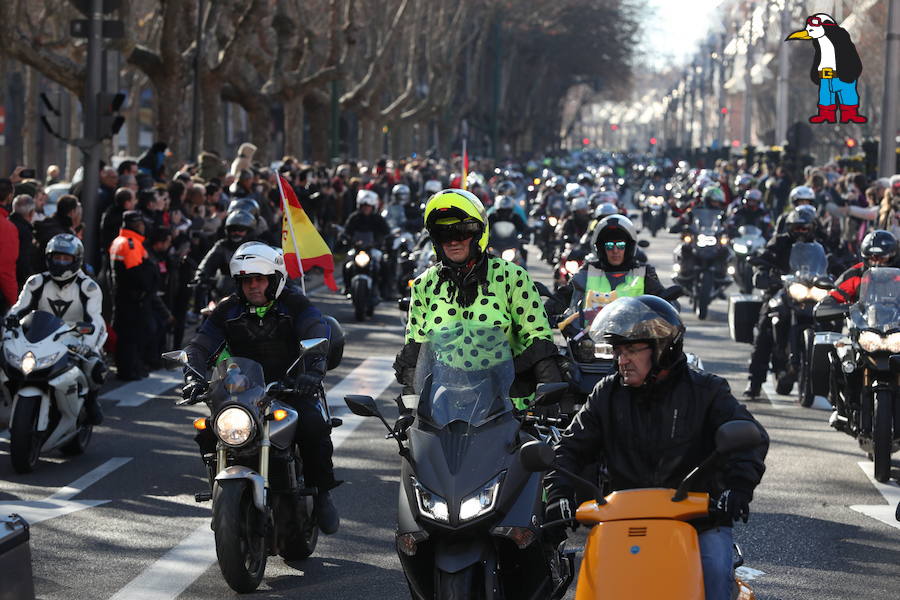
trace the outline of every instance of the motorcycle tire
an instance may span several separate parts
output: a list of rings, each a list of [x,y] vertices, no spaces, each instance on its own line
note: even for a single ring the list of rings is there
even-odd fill
[[[71,456],[80,455],[85,452],[92,436],[93,425],[87,422],[86,409],[82,406],[78,421],[78,430],[74,438],[61,447],[61,451],[64,455]]]
[[[440,570],[436,571],[435,578],[436,600],[478,600],[484,597],[484,586],[480,584],[479,578],[476,573],[476,565],[481,566],[477,563],[456,573],[448,573]]]
[[[219,493],[215,495],[214,518],[216,522],[214,528],[216,552],[220,569],[227,584],[237,593],[248,593],[257,589],[264,575],[267,560],[266,535],[257,535],[258,511],[253,503],[251,491],[247,483],[235,481],[219,486]]]
[[[893,438],[893,402],[892,393],[887,390],[876,391],[874,398],[874,418],[872,427],[874,474],[875,478],[878,482],[885,483],[891,479],[891,454]]]
[[[368,282],[364,279],[360,278],[352,283],[350,292],[352,301],[354,308],[354,314],[356,321],[364,321],[367,311],[369,303],[369,296],[370,292]]]
[[[800,362],[800,370],[798,378],[799,398],[800,405],[807,408],[811,407],[815,399],[811,377],[811,362],[814,333],[813,329],[807,329],[803,331],[803,342],[800,348],[801,353]]]
[[[20,397],[10,427],[10,438],[9,442],[11,462],[14,470],[20,474],[29,473],[33,471],[38,462],[44,439],[42,432],[37,431],[37,422],[39,414],[40,401],[29,397],[24,403]]]
[[[704,321],[708,315],[708,308],[711,301],[712,281],[710,274],[704,271],[699,274],[699,280],[697,286],[697,292],[695,295],[694,307],[697,318]]]

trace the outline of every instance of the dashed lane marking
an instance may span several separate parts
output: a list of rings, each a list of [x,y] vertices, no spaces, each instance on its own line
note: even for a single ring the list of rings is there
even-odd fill
[[[887,504],[871,505],[853,505],[849,507],[855,511],[877,520],[893,528],[900,529],[900,523],[896,518],[896,509],[900,499],[900,485],[895,481],[884,483],[878,482],[874,476],[874,463],[867,461],[857,463],[872,484],[884,498]]]
[[[211,530],[208,517],[191,519],[186,528],[193,528],[190,534],[117,592],[110,600],[173,600],[181,594],[216,562],[214,534]],[[332,441],[336,451],[362,422],[364,418],[354,415],[347,410],[343,399],[346,394],[363,394],[378,398],[394,379],[391,357],[371,357],[366,359],[340,382],[328,390],[326,394],[333,415],[343,418],[343,425],[332,432]]]

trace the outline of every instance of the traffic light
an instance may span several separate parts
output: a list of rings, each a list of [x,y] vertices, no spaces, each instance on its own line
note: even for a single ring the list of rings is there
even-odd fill
[[[657,143],[657,138],[655,137],[651,137],[649,141],[650,144],[652,145],[656,145]]]
[[[98,113],[96,139],[100,140],[109,138],[116,134],[121,128],[125,120],[124,116],[118,114],[125,100],[125,93],[120,93],[100,92],[97,96],[97,105]]]
[[[727,115],[728,111],[728,108],[726,107],[722,107],[720,110],[721,115]]]
[[[582,139],[582,143],[585,147],[586,146],[590,144],[590,142],[589,138],[586,137]]]
[[[616,124],[612,124],[611,123],[610,128],[613,131],[617,131],[619,128],[620,127]]]

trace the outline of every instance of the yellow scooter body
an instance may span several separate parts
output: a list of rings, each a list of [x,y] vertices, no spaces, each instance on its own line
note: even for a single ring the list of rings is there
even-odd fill
[[[614,492],[606,497],[607,504],[599,505],[594,501],[582,503],[575,516],[580,523],[593,527],[588,536],[578,578],[575,600],[616,599],[653,600],[669,598],[681,600],[705,600],[698,536],[695,529],[685,521],[707,516],[709,497],[706,493],[691,493],[681,502],[672,502],[675,489],[637,489]],[[752,598],[751,591],[745,587],[740,598]]]

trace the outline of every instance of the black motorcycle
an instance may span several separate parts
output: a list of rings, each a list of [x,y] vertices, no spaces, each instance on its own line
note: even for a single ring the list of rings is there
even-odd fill
[[[526,267],[527,255],[520,235],[518,232],[514,223],[510,221],[496,221],[490,227],[488,251],[492,254],[500,257],[519,266]]]
[[[765,246],[766,242],[761,229],[753,225],[742,225],[737,230],[737,236],[731,239],[732,259],[731,271],[737,286],[741,294],[753,294],[753,268],[750,261],[760,253]]]
[[[343,275],[347,294],[354,308],[354,316],[357,321],[363,321],[368,316],[372,316],[379,299],[376,287],[380,275],[379,271],[380,265],[376,258],[380,253],[373,252],[373,237],[370,232],[366,232],[354,238],[343,269]]]
[[[195,495],[197,502],[213,501],[212,527],[215,534],[216,553],[221,572],[230,587],[240,593],[253,592],[264,576],[268,556],[278,554],[288,561],[306,558],[315,551],[319,531],[313,510],[313,498],[318,490],[304,486],[302,461],[294,441],[298,420],[298,412],[283,400],[297,392],[276,381],[266,386],[261,365],[250,358],[230,357],[219,362],[212,375],[208,392],[193,401],[181,401],[179,406],[204,401],[210,409],[210,416],[195,419],[194,426],[200,436],[210,430],[216,439],[215,453],[203,454],[209,478],[210,489]],[[329,342],[324,337],[302,341],[300,356],[288,370],[286,377],[301,368],[304,355],[323,351]],[[180,350],[162,354],[166,360],[188,366],[186,351]],[[338,419],[332,419],[331,426],[341,425]]]
[[[846,322],[849,333],[830,344],[828,350],[829,400],[836,409],[830,421],[832,426],[856,438],[862,448],[874,462],[874,475],[877,481],[884,483],[891,478],[891,454],[900,448],[900,394],[897,389],[900,376],[900,268],[874,268],[867,271],[862,278],[858,302],[851,306],[844,305],[834,306],[820,305],[815,309],[816,320],[830,321],[837,317],[847,316]]]
[[[720,211],[703,208],[692,209],[690,223],[682,229],[682,243],[675,249],[674,256],[675,281],[685,289],[691,297],[693,310],[698,318],[702,320],[707,317],[709,304],[733,282],[727,271],[727,264],[730,258],[729,241],[723,230]]]
[[[417,372],[417,396],[403,396],[412,403],[393,427],[389,426],[370,396],[346,396],[346,401],[353,414],[379,417],[399,445],[403,457],[396,546],[412,595],[416,600],[561,598],[573,577],[572,557],[558,549],[548,552],[539,530],[543,512],[542,474],[525,472],[515,452],[520,445],[536,438],[526,432],[507,394],[515,374],[505,332],[466,322],[436,333],[421,351]]]

